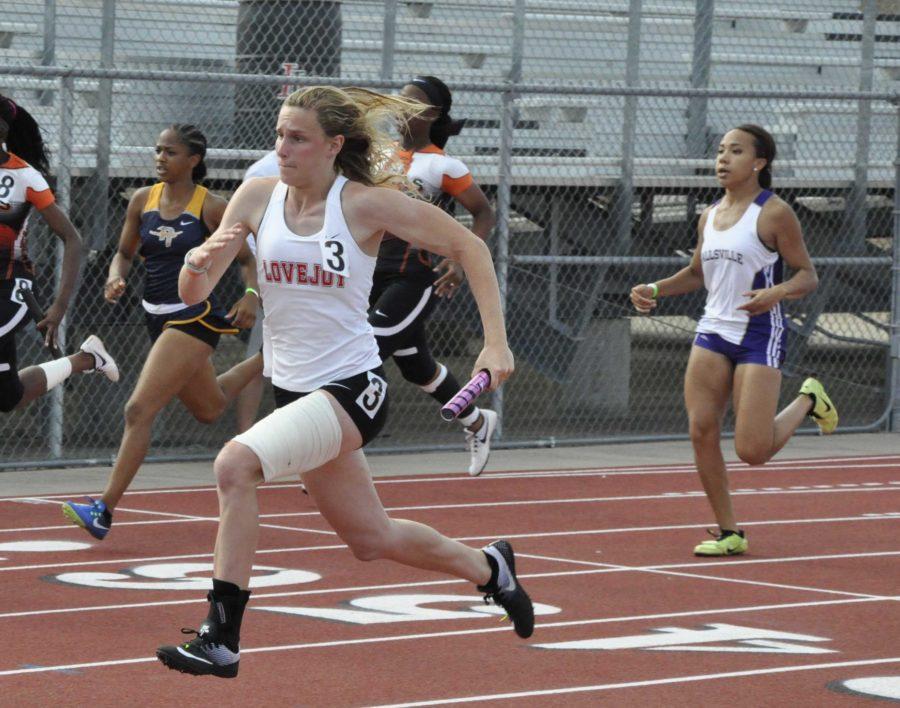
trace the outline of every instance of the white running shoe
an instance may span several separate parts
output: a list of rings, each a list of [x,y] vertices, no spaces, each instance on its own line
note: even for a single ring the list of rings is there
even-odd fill
[[[81,346],[79,350],[93,355],[95,360],[95,367],[92,371],[98,371],[104,373],[109,380],[113,382],[117,382],[120,376],[118,367],[115,361],[107,351],[99,337],[95,335],[90,335]]]
[[[491,446],[491,438],[496,428],[497,422],[497,413],[491,410],[481,408],[480,411],[483,417],[483,424],[476,433],[466,429],[466,443],[471,455],[471,459],[468,472],[472,477],[480,475],[488,462]]]

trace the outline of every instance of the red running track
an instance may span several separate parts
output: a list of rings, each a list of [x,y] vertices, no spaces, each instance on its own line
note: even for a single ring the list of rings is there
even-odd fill
[[[262,530],[252,601],[244,623],[240,676],[234,681],[183,675],[167,670],[154,659],[155,646],[180,640],[179,628],[198,626],[204,615],[217,509],[214,489],[200,488],[129,493],[119,508],[113,534],[100,545],[62,519],[57,504],[68,496],[0,499],[0,627],[6,640],[0,664],[0,704],[7,705],[169,705],[188,702],[218,705],[369,706],[480,703],[519,705],[635,705],[830,706],[856,701],[845,682],[863,679],[864,691],[900,697],[900,456],[780,462],[753,469],[736,465],[731,474],[737,511],[750,538],[750,553],[739,559],[698,559],[690,551],[703,536],[711,514],[690,466],[496,473],[477,479],[457,475],[380,479],[376,486],[392,516],[420,520],[473,545],[508,537],[516,547],[520,577],[539,607],[534,638],[522,642],[467,583],[383,562],[363,564],[353,558],[294,484],[261,489]]]

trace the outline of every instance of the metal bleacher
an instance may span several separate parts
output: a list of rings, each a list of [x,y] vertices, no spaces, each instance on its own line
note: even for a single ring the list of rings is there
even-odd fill
[[[761,1],[748,8],[744,2],[721,0],[715,4],[710,87],[852,89],[858,86],[861,20],[846,3],[832,0],[817,3],[814,8]],[[511,66],[513,0],[400,0],[393,63],[396,78],[431,72],[452,83],[504,80]],[[624,1],[529,0],[526,6],[526,28],[522,74],[525,81],[535,83],[625,85],[628,3]],[[191,71],[231,71],[237,64],[235,37],[238,2],[227,0],[121,0],[116,5],[115,68]],[[557,157],[557,165],[571,167],[569,181],[595,178],[601,185],[619,174],[616,158],[621,153],[622,99],[618,97],[571,97],[531,94],[519,98],[519,126],[513,147],[520,167],[514,175],[525,183],[542,182],[540,157]],[[161,124],[174,119],[205,124],[212,145],[227,145],[234,126],[233,89],[207,84],[115,81],[113,123],[113,169],[127,171],[130,166],[116,163],[115,146],[150,146]],[[643,4],[639,73],[639,85],[689,86],[695,5],[694,1]],[[346,0],[342,4],[341,77],[364,79],[378,78],[381,66],[383,3],[376,0]],[[456,93],[456,112],[471,119],[469,128],[454,141],[453,151],[469,159],[482,182],[495,182],[500,119],[496,96],[461,90]],[[98,66],[100,59],[101,2],[59,3],[54,55],[48,63],[79,67]],[[689,158],[685,150],[686,100],[669,99],[637,114],[636,157]],[[0,34],[3,61],[39,65],[43,55],[43,0],[20,0],[5,11]],[[804,117],[810,110],[780,102],[773,126],[794,148],[786,156],[812,160],[816,141],[805,134],[815,129]],[[48,84],[34,78],[0,76],[0,89],[31,104],[53,138],[58,116],[54,103],[33,101]],[[97,82],[77,81],[76,141],[91,145],[91,132],[97,124]],[[896,89],[900,72],[900,45],[895,41],[877,42],[875,89]],[[726,129],[730,122],[711,105],[707,130],[712,136]],[[878,35],[889,38],[900,31],[896,17],[879,22]],[[178,27],[179,42],[160,41],[160,27]],[[668,178],[694,174],[690,168],[673,163]],[[792,176],[820,176],[813,167],[796,167]],[[772,125],[772,111],[746,118]],[[89,153],[78,158],[77,170],[90,170]],[[846,136],[846,119],[834,122],[836,132]],[[138,101],[157,110],[133,111]]]

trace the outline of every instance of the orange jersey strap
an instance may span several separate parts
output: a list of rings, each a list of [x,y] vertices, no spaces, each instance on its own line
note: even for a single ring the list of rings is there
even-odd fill
[[[471,172],[456,178],[444,174],[442,178],[441,187],[442,191],[454,197],[456,197],[470,187],[474,182]]]

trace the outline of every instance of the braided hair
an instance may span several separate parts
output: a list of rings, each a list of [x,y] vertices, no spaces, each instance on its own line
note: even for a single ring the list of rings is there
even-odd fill
[[[45,144],[38,124],[31,114],[21,106],[9,98],[0,94],[0,119],[6,126],[6,135],[5,142],[8,150],[24,160],[40,172],[46,177],[50,172],[49,157],[49,152]]]
[[[196,185],[203,181],[207,174],[207,167],[205,163],[205,157],[207,149],[207,139],[201,130],[196,126],[192,124],[187,124],[175,123],[168,128],[177,134],[179,140],[184,146],[188,148],[190,155],[200,155],[200,160],[196,166],[192,169],[192,180]]]
[[[439,110],[439,115],[430,128],[429,137],[432,143],[443,150],[450,136],[459,135],[465,124],[465,119],[453,120],[450,115],[452,104],[452,94],[444,82],[434,76],[420,75],[408,83],[418,88],[426,95],[430,104]]]

